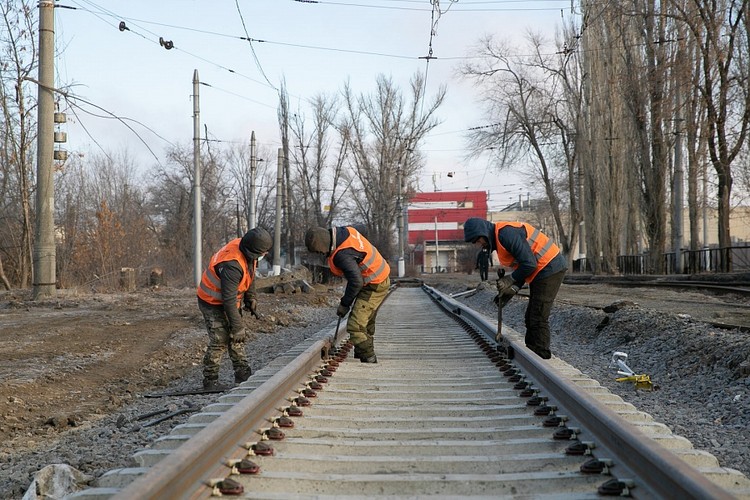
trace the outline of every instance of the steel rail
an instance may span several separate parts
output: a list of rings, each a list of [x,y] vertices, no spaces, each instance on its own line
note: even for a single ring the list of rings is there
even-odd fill
[[[594,434],[597,440],[597,449],[603,447],[613,453],[617,452],[618,470],[626,469],[626,474],[633,472],[631,477],[621,476],[621,480],[630,480],[634,478],[647,483],[648,487],[664,498],[733,499],[732,495],[712,482],[674,454],[649,438],[636,428],[580,390],[546,366],[544,362],[521,343],[510,339],[505,339],[514,349],[514,360],[530,378],[537,382],[553,400],[579,422],[585,423],[586,428]],[[429,286],[423,285],[424,289],[448,312],[468,322],[490,342],[494,343],[496,327],[478,313]]]
[[[289,405],[289,396],[309,374],[319,368],[328,351],[340,340],[341,332],[337,331],[329,337],[316,341],[295,359],[220,417],[208,425],[191,439],[171,453],[113,497],[118,500],[145,499],[162,500],[166,498],[184,498],[187,493],[192,498],[210,496],[212,489],[209,480],[215,477],[224,478],[227,474],[227,467],[216,466],[232,458],[247,455],[247,449],[241,448],[240,443],[261,428],[269,426],[267,418],[281,407]]]
[[[331,336],[322,332],[294,351],[304,350],[289,364],[268,374],[268,380],[257,379],[258,386],[245,395],[239,391],[228,409],[127,485],[106,496],[119,499],[206,498],[215,494],[212,486],[226,479],[238,478],[239,482],[268,480],[290,482],[341,481],[344,476],[332,470],[325,480],[316,473],[293,469],[289,472],[268,471],[257,476],[235,476],[231,464],[247,456],[250,443],[261,440],[264,429],[269,427],[269,416],[278,415],[289,405],[290,396],[301,392],[298,388],[311,380],[311,373],[319,372],[330,350],[340,343],[346,332],[337,330]],[[524,372],[524,378],[554,402],[557,416],[566,416],[566,427],[577,422],[580,426],[580,438],[592,436],[596,446],[591,455],[601,460],[611,459],[608,473],[629,487],[633,498],[735,498],[612,411],[601,407],[602,403],[591,396],[582,395],[582,389],[517,342],[510,340],[515,353],[512,362]],[[381,389],[395,411],[409,405],[405,389],[394,388],[394,395],[387,395],[387,385],[410,385],[397,376],[383,382],[367,379],[367,373],[350,361],[340,366],[339,375],[322,395],[327,403],[318,402],[312,409],[317,409],[317,419],[309,415],[307,433],[313,423],[330,418],[320,414],[328,407],[337,416],[351,401],[356,385],[346,387],[346,372],[366,384],[365,390]],[[469,330],[472,337],[481,336],[480,347],[495,346],[495,326],[478,313],[430,287],[421,286],[430,298]],[[413,480],[415,476],[401,474],[398,467],[385,472],[354,475],[349,481],[371,488],[380,481],[390,489],[399,481]],[[450,481],[487,481],[497,487],[512,485],[521,475],[496,473],[482,476],[478,474],[451,474]],[[397,327],[393,338],[400,340],[399,333],[419,330],[418,338],[430,338],[420,326],[428,316],[419,319],[394,316],[390,322]],[[381,370],[387,366],[395,367],[403,356],[413,356],[415,351],[398,342],[383,351],[386,355]],[[342,438],[355,447],[363,439],[371,446],[379,446],[362,429],[350,431],[360,438]],[[416,475],[424,481],[441,481],[441,474],[430,468]],[[313,439],[304,439],[304,429],[299,429],[296,437],[281,448],[288,448]],[[430,348],[428,344],[432,366],[444,353],[443,346]],[[315,432],[331,439],[319,445],[328,450],[336,434],[324,429]],[[422,447],[432,442],[425,429],[425,438],[415,437],[410,446]],[[357,459],[354,453],[339,452],[331,463]],[[394,442],[405,443],[402,433],[421,432],[398,428]],[[538,477],[530,468],[524,477],[533,481],[544,481],[540,472]],[[258,491],[246,490],[251,497],[276,498],[270,493],[265,497]],[[450,396],[436,395],[433,400],[438,403],[451,400]],[[512,385],[503,380],[501,375],[491,375],[500,385]],[[562,476],[581,478],[581,473],[570,470]],[[473,387],[475,380],[467,380],[456,385]],[[429,393],[428,384],[421,386],[416,382],[417,390]],[[513,461],[513,457],[497,457],[493,460]],[[390,425],[404,422],[395,416]],[[420,303],[431,304],[430,300],[423,297]],[[406,454],[399,463],[409,463]],[[430,417],[423,420],[431,428]],[[345,415],[336,427],[344,425]],[[557,488],[557,493],[564,494],[565,490]],[[384,430],[372,429],[376,434]]]

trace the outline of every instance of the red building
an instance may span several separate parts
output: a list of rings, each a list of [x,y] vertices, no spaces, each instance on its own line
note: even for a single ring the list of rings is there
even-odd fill
[[[408,243],[413,249],[413,264],[422,268],[422,272],[441,272],[445,270],[457,270],[457,249],[465,245],[463,238],[463,223],[471,217],[487,218],[487,191],[456,191],[454,192],[426,192],[418,193],[410,198],[407,210],[408,232]]]

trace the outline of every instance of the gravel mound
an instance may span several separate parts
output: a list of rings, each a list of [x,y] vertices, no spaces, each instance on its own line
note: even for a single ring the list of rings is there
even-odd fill
[[[630,302],[610,313],[595,309],[558,304],[553,309],[550,319],[552,333],[551,348],[553,354],[579,369],[585,374],[671,429],[673,433],[686,437],[695,447],[715,455],[723,467],[737,469],[750,477],[750,377],[746,372],[750,354],[750,335],[739,330],[722,330],[705,323],[692,320],[687,316],[644,309]],[[619,376],[609,365],[615,350],[628,354],[627,364],[636,374],[648,374],[657,389],[652,391],[636,390],[633,383],[614,381]],[[527,299],[519,296],[509,303],[503,313],[504,323],[522,334],[525,330],[523,320]],[[495,293],[491,288],[458,300],[494,319],[498,312],[491,300]]]

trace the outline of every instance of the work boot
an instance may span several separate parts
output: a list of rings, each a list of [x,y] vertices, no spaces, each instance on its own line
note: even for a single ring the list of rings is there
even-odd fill
[[[242,368],[235,370],[235,382],[239,384],[245,381],[252,375],[251,367],[247,366]]]
[[[377,363],[377,359],[376,355],[373,354],[372,356],[366,357],[363,356],[359,358],[362,363]]]
[[[225,391],[229,389],[228,387],[220,383],[219,383],[218,379],[209,378],[203,378],[203,389],[207,391]]]

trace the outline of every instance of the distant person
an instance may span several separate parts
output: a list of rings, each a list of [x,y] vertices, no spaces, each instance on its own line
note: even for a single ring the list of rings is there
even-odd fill
[[[272,245],[271,235],[263,228],[250,229],[242,238],[233,239],[213,255],[197,289],[198,305],[205,320],[209,341],[203,360],[203,387],[208,390],[222,390],[227,388],[218,383],[220,365],[224,352],[227,350],[233,367],[236,384],[248,379],[252,372],[248,364],[245,349],[247,333],[242,317],[243,303],[245,309],[259,319],[254,279],[258,261],[266,255]]]
[[[483,282],[488,280],[488,274],[490,255],[490,250],[486,248],[481,248],[477,255],[476,264],[475,269],[478,269],[480,273],[480,280]]]
[[[386,296],[390,286],[390,267],[377,249],[354,226],[342,226],[329,229],[318,227],[308,229],[305,236],[305,243],[308,251],[321,254],[327,258],[328,265],[332,273],[337,276],[342,276],[348,281],[337,310],[337,317],[342,318],[351,310],[347,324],[349,338],[354,347],[354,356],[364,363],[378,363],[374,348],[375,327],[377,311]]]
[[[464,225],[464,240],[491,251],[496,251],[501,265],[514,271],[498,281],[498,297],[501,303],[511,299],[526,282],[529,286],[529,300],[525,314],[525,345],[543,359],[551,358],[550,343],[549,315],[567,268],[567,264],[557,245],[546,235],[529,224],[520,222],[499,222],[493,223],[480,218],[469,218]]]

